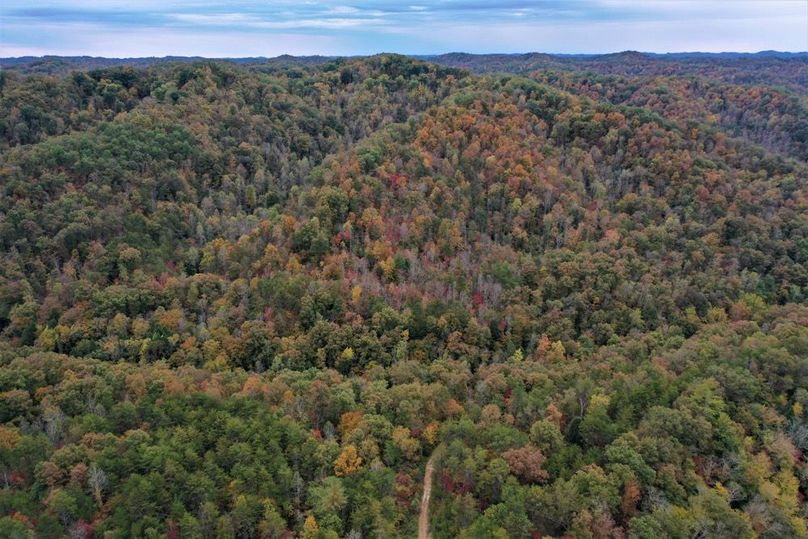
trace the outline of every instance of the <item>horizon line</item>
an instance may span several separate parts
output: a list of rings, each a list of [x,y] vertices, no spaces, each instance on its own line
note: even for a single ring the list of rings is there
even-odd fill
[[[457,54],[472,56],[515,56],[537,54],[541,55],[566,57],[585,56],[591,57],[608,56],[628,53],[657,56],[676,55],[684,55],[688,54],[709,56],[726,55],[731,54],[749,56],[765,54],[808,55],[808,50],[788,50],[766,49],[754,51],[723,50],[717,52],[711,51],[689,50],[658,52],[629,49],[606,52],[576,52],[570,53],[548,52],[534,50],[521,52],[495,52],[475,53],[458,50],[441,52],[415,54],[390,51],[384,51],[362,54],[328,54],[324,53],[303,55],[284,53],[272,56],[213,56],[170,54],[159,56],[154,55],[138,56],[100,56],[89,54],[74,54],[70,55],[52,54],[12,56],[0,56],[0,60],[36,59],[57,58],[86,58],[108,60],[163,59],[200,59],[223,60],[259,59],[276,59],[285,57],[298,58],[361,58],[386,55],[397,55],[417,58],[422,57],[433,57]]]

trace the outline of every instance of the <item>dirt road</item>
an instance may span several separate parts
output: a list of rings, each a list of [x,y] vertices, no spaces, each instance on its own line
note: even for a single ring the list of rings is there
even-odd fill
[[[429,505],[432,486],[433,464],[434,454],[428,461],[426,465],[424,479],[423,492],[420,511],[418,530],[418,539],[429,539]]]

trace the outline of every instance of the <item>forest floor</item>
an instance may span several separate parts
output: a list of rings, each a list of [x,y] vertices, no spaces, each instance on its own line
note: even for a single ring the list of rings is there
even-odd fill
[[[425,469],[423,491],[420,512],[418,530],[418,539],[429,539],[429,507],[432,485],[433,466],[434,454],[433,454],[428,461]]]

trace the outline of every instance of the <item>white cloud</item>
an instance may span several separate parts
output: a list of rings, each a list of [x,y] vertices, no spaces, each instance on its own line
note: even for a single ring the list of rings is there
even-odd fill
[[[175,20],[184,23],[203,26],[225,26],[235,28],[239,27],[244,28],[274,30],[314,29],[329,29],[334,30],[360,27],[381,26],[385,25],[385,20],[380,18],[338,17],[314,18],[302,18],[286,20],[271,20],[251,15],[236,13],[209,15],[179,13],[170,15]]]
[[[344,6],[336,6],[329,11],[336,14],[354,14],[362,12],[360,9],[350,6]]]
[[[536,51],[555,53],[604,53],[631,50],[662,52],[700,51],[705,52],[755,52],[768,49],[796,51],[808,49],[805,22],[797,18],[785,16],[770,17],[770,26],[761,25],[760,21],[751,19],[692,21],[645,21],[634,23],[620,21],[547,23],[505,23],[492,26],[486,30],[486,40],[469,39],[478,32],[475,26],[459,25],[439,31],[429,27],[420,29],[415,40],[429,39],[432,47],[438,47],[438,52],[461,50],[472,52],[513,52]],[[456,43],[464,43],[465,47],[459,48]]]
[[[188,30],[173,30],[167,33],[164,28],[142,28],[124,31],[110,30],[84,25],[65,25],[53,30],[59,34],[51,36],[58,45],[45,47],[33,47],[4,40],[0,46],[0,56],[12,56],[53,54],[67,56],[82,55],[90,53],[110,57],[133,57],[179,55],[184,56],[226,57],[277,56],[282,54],[305,55],[321,54],[325,51],[335,51],[330,54],[349,54],[347,50],[332,36],[309,34],[305,35],[285,32],[266,34],[246,34],[242,32],[231,32]]]

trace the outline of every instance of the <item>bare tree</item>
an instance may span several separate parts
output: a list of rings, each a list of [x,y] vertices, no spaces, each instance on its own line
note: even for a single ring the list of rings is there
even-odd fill
[[[92,489],[93,495],[99,507],[103,506],[103,493],[107,486],[108,482],[106,474],[96,463],[92,463],[88,471],[88,483]]]

